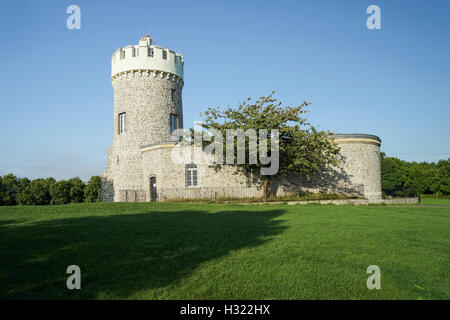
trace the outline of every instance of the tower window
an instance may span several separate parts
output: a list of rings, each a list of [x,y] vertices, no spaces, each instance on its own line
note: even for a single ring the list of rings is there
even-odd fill
[[[126,113],[121,113],[120,112],[118,121],[119,129],[119,134],[126,132]]]
[[[173,131],[179,128],[179,124],[178,115],[174,114],[170,114],[170,133],[173,133]]]
[[[165,60],[167,60],[167,52],[168,51],[164,50],[162,52],[162,58]]]
[[[149,46],[148,51],[148,55],[149,57],[153,57],[154,56],[154,52],[152,47],[151,49]]]
[[[176,102],[176,91],[175,89],[171,89],[171,102]]]
[[[197,170],[197,166],[194,164],[189,164],[187,165],[186,166],[186,187],[198,186]]]
[[[121,50],[120,53],[120,59],[124,59],[125,57],[125,50]]]

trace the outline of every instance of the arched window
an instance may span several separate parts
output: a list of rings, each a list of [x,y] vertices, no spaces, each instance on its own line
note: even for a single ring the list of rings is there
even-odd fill
[[[186,187],[188,187],[197,186],[198,184],[197,170],[197,166],[194,164],[187,164],[186,167]]]

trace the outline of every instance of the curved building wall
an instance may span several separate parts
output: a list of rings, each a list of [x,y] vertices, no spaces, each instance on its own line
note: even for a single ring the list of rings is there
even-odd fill
[[[272,194],[279,196],[309,192],[315,193],[320,192],[329,192],[342,194],[348,196],[357,196],[366,198],[372,201],[381,199],[381,185],[380,156],[379,149],[381,141],[378,137],[367,135],[336,135],[334,139],[341,149],[342,160],[338,166],[317,174],[311,181],[307,181],[298,174],[292,173],[282,176],[278,176],[272,180]],[[218,170],[212,166],[201,163],[196,163],[198,171],[198,185],[194,187],[185,187],[185,163],[179,164],[172,162],[171,154],[174,144],[166,143],[141,148],[143,159],[143,171],[146,182],[146,191],[149,195],[149,177],[155,177],[158,193],[158,200],[162,201],[170,199],[195,199],[200,198],[207,199],[236,197],[241,198],[263,197],[263,189],[261,184],[250,184],[247,176],[242,173],[236,173],[232,166],[223,166]]]
[[[334,139],[341,149],[341,154],[343,157],[342,167],[353,185],[362,185],[364,189],[364,197],[370,200],[376,200],[381,199],[382,194],[381,189],[381,174],[380,149],[381,141],[379,137],[373,135],[359,134],[337,134]]]

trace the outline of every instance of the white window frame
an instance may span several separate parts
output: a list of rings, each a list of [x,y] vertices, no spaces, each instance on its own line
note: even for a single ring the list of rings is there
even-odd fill
[[[194,164],[187,164],[185,170],[185,177],[186,175],[185,183],[187,188],[193,187],[197,187],[198,185],[198,170],[196,165]]]
[[[118,127],[119,134],[125,133],[126,131],[126,114],[125,112],[123,113],[119,113],[119,117],[118,121],[119,129]]]

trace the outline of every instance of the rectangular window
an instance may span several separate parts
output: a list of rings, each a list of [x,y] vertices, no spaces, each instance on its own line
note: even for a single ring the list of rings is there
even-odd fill
[[[186,187],[198,186],[197,170],[197,166],[194,164],[189,164],[187,165],[186,166]]]
[[[121,50],[120,53],[120,59],[124,59],[125,57],[125,50]]]
[[[118,121],[119,127],[119,134],[126,132],[126,113],[121,113],[120,112]]]
[[[255,169],[251,168],[249,172],[247,174],[247,185],[249,186],[260,185],[260,178],[258,174],[257,174]]]
[[[165,60],[167,60],[167,52],[168,51],[164,50],[162,52],[162,58]]]
[[[176,91],[175,89],[171,89],[171,102],[176,102]]]
[[[151,49],[149,46],[148,51],[148,55],[149,57],[153,57],[154,56],[154,52],[152,47]]]
[[[178,117],[178,115],[174,114],[170,114],[170,133],[171,133],[175,130],[179,128]]]

